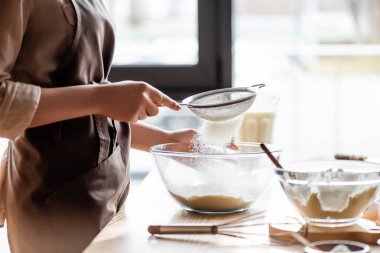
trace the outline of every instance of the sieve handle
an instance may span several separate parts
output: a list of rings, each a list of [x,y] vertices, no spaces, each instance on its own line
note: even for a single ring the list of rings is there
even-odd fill
[[[246,87],[248,88],[246,89],[251,91],[254,90],[252,91],[256,90],[257,87],[259,89],[264,87],[267,85],[263,83],[259,83],[261,84],[257,84],[251,85],[250,87]]]
[[[158,234],[216,234],[217,232],[217,226],[215,225],[150,225],[148,228],[148,232],[153,235]]]
[[[189,108],[193,107],[192,106],[191,104],[180,102],[182,103],[177,103],[181,106],[185,106]]]
[[[367,157],[358,155],[354,155],[342,154],[335,154],[334,158],[338,160],[351,160],[364,161],[368,158]]]

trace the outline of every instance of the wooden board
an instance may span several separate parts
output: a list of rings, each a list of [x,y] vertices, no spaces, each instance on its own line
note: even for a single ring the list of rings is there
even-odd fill
[[[377,242],[380,237],[380,228],[372,221],[364,219],[360,219],[355,225],[346,227],[337,227],[333,228],[312,226],[310,225],[304,225],[301,229],[295,226],[272,224],[269,227],[269,235],[273,238],[283,237],[284,240],[290,237],[290,233],[294,232],[298,232],[311,242],[315,241],[326,240],[350,240],[362,242],[373,245],[377,245]]]

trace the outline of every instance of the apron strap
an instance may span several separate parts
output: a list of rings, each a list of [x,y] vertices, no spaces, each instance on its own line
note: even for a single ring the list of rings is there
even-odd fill
[[[117,133],[115,125],[114,120],[100,115],[94,115],[94,119],[97,131],[99,138],[99,153],[98,162],[99,164],[109,157],[113,152],[116,145],[116,143]],[[92,81],[92,84],[102,85],[107,83],[107,81],[103,81],[99,83]]]
[[[97,131],[99,138],[99,149],[98,162],[99,164],[105,160],[109,156],[110,148],[111,141],[110,141],[108,126],[106,117],[98,115],[94,115],[94,119]]]

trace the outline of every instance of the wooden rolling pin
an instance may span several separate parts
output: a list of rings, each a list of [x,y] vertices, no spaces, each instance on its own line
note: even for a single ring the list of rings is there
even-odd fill
[[[336,154],[334,157],[335,159],[340,160],[351,160],[360,161],[364,161],[372,163],[380,163],[380,158],[373,157],[369,157],[360,155],[356,155],[340,154]]]

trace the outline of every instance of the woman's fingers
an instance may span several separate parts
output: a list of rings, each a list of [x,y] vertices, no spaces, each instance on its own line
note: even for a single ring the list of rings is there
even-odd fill
[[[229,148],[233,150],[239,150],[239,145],[238,147],[235,143],[231,143],[228,145],[228,149]]]
[[[180,110],[180,108],[181,108],[177,102],[165,95],[163,97],[162,105],[174,110]]]
[[[143,120],[147,118],[147,115],[146,111],[141,111],[138,116],[138,120]]]
[[[159,112],[159,110],[157,106],[148,100],[147,101],[146,108],[146,112],[147,116],[151,117],[152,116],[156,116]]]
[[[138,115],[138,120],[143,120],[147,118],[148,117],[154,116],[158,114],[159,112],[159,110],[157,106],[151,102],[149,98],[145,99],[144,105],[141,109]]]
[[[180,107],[177,102],[172,99],[158,90],[153,87],[147,91],[147,92],[152,101],[152,102],[158,106],[164,106],[174,110],[179,110],[180,108]]]

